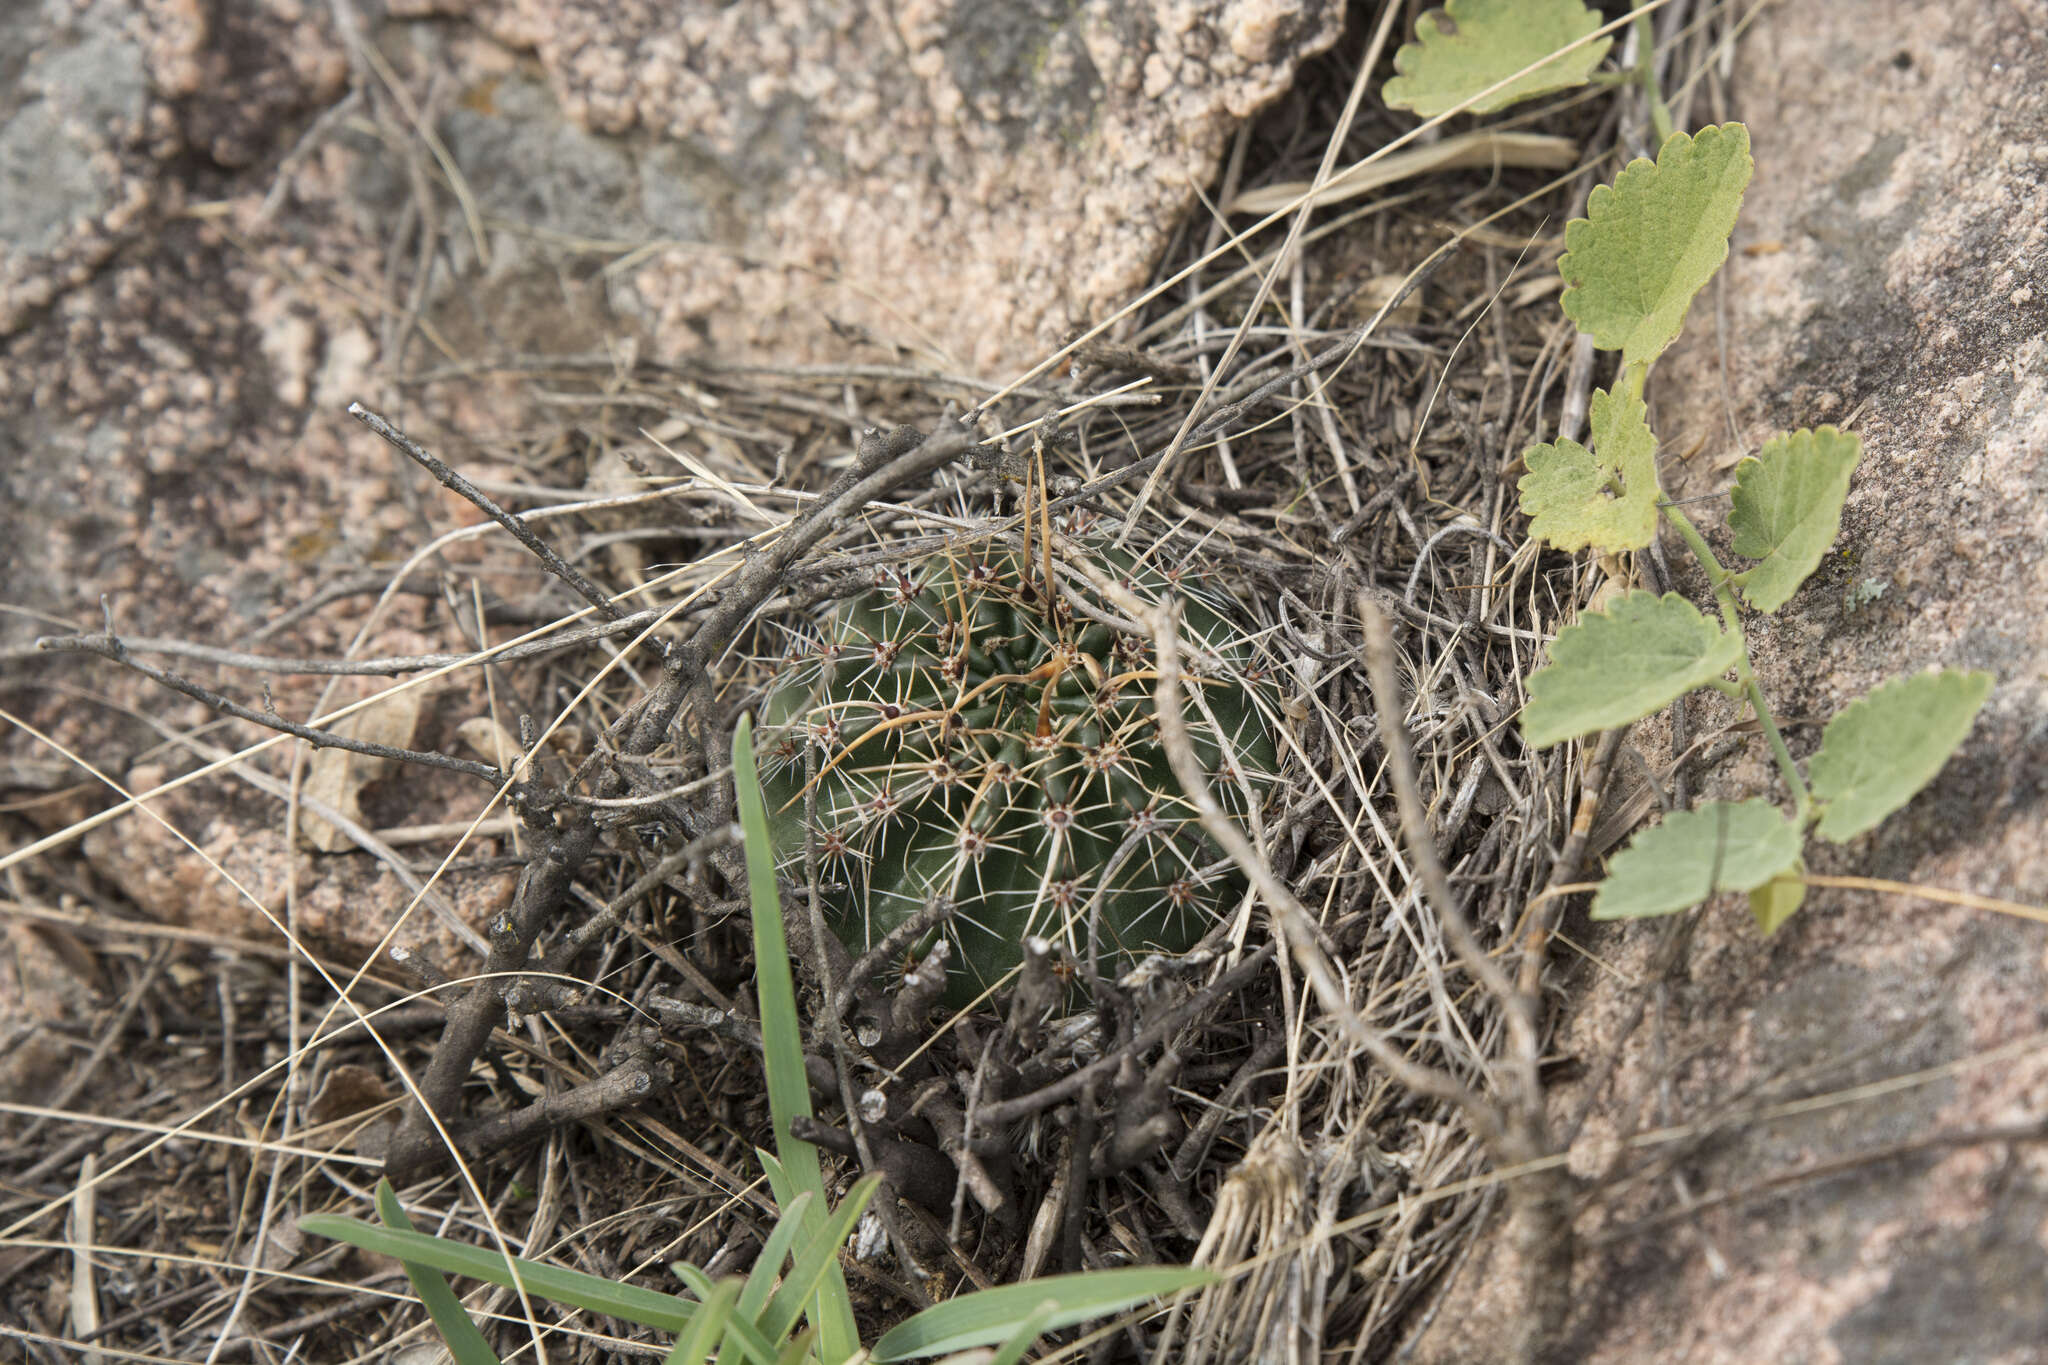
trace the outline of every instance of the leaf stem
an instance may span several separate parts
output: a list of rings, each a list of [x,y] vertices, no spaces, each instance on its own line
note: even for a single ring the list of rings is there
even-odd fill
[[[1624,368],[1621,375],[1621,384],[1630,398],[1636,401],[1642,401],[1646,386],[1647,374],[1651,364],[1647,361],[1639,361]]]
[[[1728,588],[1728,573],[1720,564],[1709,545],[1685,515],[1668,500],[1659,504],[1659,509],[1677,530],[1707,575],[1727,630],[1740,633],[1740,625],[1732,595]]]
[[[1745,640],[1745,647],[1736,669],[1749,698],[1751,706],[1770,745],[1779,769],[1794,797],[1797,819],[1802,829],[1812,816],[1812,799],[1753,674]]]
[[[1736,665],[1737,680],[1765,736],[1781,774],[1794,797],[1797,817],[1802,826],[1811,818],[1812,798],[1754,675],[1745,634],[1743,630],[1728,571],[1720,563],[1699,531],[1677,508],[1666,501],[1659,508],[1678,531],[1708,576],[1725,629],[1741,638],[1743,649]]]
[[[1675,127],[1670,110],[1662,96],[1655,69],[1656,43],[1649,12],[1646,8],[1633,16],[1637,50],[1637,79],[1643,90],[1657,144],[1660,148],[1673,134]]]

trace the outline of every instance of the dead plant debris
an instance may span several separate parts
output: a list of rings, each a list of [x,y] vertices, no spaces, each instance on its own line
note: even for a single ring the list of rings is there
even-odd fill
[[[516,385],[542,418],[520,430],[437,439],[386,427],[484,516],[341,582],[229,648],[101,630],[60,644],[151,675],[206,709],[166,714],[146,767],[156,793],[258,790],[260,818],[399,872],[424,923],[438,889],[467,874],[517,873],[474,951],[444,933],[439,957],[397,926],[376,946],[294,938],[295,871],[261,935],[184,931],[134,917],[68,849],[78,823],[41,838],[10,799],[10,840],[50,856],[7,860],[9,931],[24,965],[46,957],[88,991],[66,1050],[14,1058],[47,1100],[7,1107],[0,1167],[0,1317],[32,1356],[103,1347],[169,1359],[389,1359],[430,1339],[398,1269],[298,1237],[299,1212],[359,1208],[380,1168],[410,1182],[408,1204],[582,1270],[663,1285],[667,1260],[744,1271],[773,1219],[752,1155],[767,1127],[730,790],[716,756],[759,686],[773,631],[940,547],[1021,539],[1032,526],[1116,533],[1240,604],[1283,718],[1276,797],[1241,829],[1253,891],[1178,968],[1094,985],[1088,1008],[940,1010],[937,985],[891,955],[855,960],[788,895],[790,939],[808,978],[821,1147],[890,1177],[882,1229],[850,1268],[873,1326],[963,1286],[1128,1262],[1195,1258],[1238,1273],[1164,1323],[1096,1334],[1088,1359],[1392,1361],[1504,1193],[1487,1175],[1511,1156],[1546,1156],[1542,1096],[1549,884],[1572,880],[1578,766],[1524,752],[1511,726],[1534,654],[1600,575],[1523,545],[1509,495],[1520,449],[1579,420],[1589,373],[1548,299],[1562,221],[1639,129],[1622,103],[1563,101],[1521,121],[1582,149],[1569,170],[1448,170],[1318,215],[1255,316],[1244,312],[1279,261],[1280,229],[1239,242],[1224,223],[1191,217],[1145,302],[1029,385],[928,372],[903,355],[837,368],[765,369],[630,354],[473,356],[403,378],[405,411],[430,414],[480,385]],[[1217,203],[1313,176],[1356,71],[1333,57],[1244,133]],[[398,601],[442,632],[437,653],[393,659],[289,656],[322,616],[365,639]],[[415,720],[380,744],[299,678],[351,671],[417,700]],[[555,1325],[553,1359],[659,1354],[658,1344],[579,1317]],[[395,838],[379,811],[415,812],[413,762],[430,753],[453,797]],[[365,756],[336,811],[304,777],[336,745]],[[1570,1238],[1556,1185],[1517,1205],[1521,1231]],[[1410,124],[1368,112],[1347,132],[1346,165]],[[1724,19],[1711,8],[1671,60],[1702,63]],[[486,1289],[472,1310],[521,1319],[517,1296]],[[71,1306],[82,1273],[99,1314],[89,1328]],[[85,754],[119,779],[142,757]]]

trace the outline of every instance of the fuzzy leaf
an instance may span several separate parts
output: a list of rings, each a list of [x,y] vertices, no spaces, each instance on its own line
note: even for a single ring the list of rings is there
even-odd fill
[[[1726,259],[1729,239],[1753,166],[1746,127],[1732,123],[1690,134],[1677,133],[1665,142],[1655,163],[1639,158],[1623,169],[1613,186],[1596,186],[1588,199],[1588,218],[1569,222],[1560,268],[1566,287],[1561,301],[1564,311],[1605,350],[1621,349],[1625,364],[1649,363],[1679,335],[1689,303]]]
[[[1595,390],[1590,401],[1590,425],[1594,451],[1569,440],[1531,446],[1523,456],[1529,472],[1518,483],[1521,510],[1531,518],[1531,534],[1561,550],[1594,549],[1613,553],[1647,546],[1655,535],[1657,492],[1655,457],[1657,442],[1646,421],[1646,403],[1624,391]]]
[[[1729,522],[1734,553],[1763,561],[1733,578],[1751,605],[1760,611],[1773,612],[1790,597],[1819,564],[1839,530],[1841,513],[1852,473],[1861,455],[1860,438],[1830,426],[1781,434],[1767,442],[1758,456],[1745,459],[1738,465]]]
[[[1633,721],[1652,714],[1685,692],[1713,681],[1735,665],[1742,653],[1741,637],[1728,634],[1679,595],[1632,592],[1620,597],[1606,612],[1590,613],[1559,633],[1551,648],[1552,664],[1531,676],[1531,699],[1521,718],[1526,743],[1538,748]]]
[[[1675,912],[1702,902],[1717,891],[1753,891],[1797,865],[1802,847],[1798,825],[1761,800],[1736,803],[1717,802],[1670,815],[1663,823],[1640,834],[1610,864],[1609,875],[1597,893],[1590,914],[1597,920],[1649,917]]]
[[[1832,841],[1845,841],[1871,828],[1908,801],[1935,776],[1966,737],[1995,680],[1988,672],[1943,670],[1889,680],[1838,713],[1825,728],[1820,749],[1808,763],[1812,793],[1824,808],[1816,833]]]
[[[1394,59],[1397,75],[1386,83],[1382,94],[1389,107],[1408,109],[1426,118],[1460,108],[1471,113],[1492,113],[1524,100],[1585,84],[1611,47],[1612,37],[1602,37],[1548,61],[1480,99],[1467,100],[1598,29],[1603,19],[1578,0],[1449,0],[1443,9],[1427,11],[1416,22],[1416,41],[1401,46]]]
[[[1798,910],[1805,896],[1806,885],[1797,874],[1801,869],[1796,866],[1793,871],[1779,876],[1748,893],[1750,908],[1762,934],[1769,936]]]

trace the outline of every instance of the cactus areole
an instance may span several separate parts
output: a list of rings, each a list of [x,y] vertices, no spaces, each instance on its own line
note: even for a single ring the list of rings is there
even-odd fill
[[[803,879],[807,796],[828,920],[857,953],[943,894],[958,907],[943,931],[952,948],[948,1000],[964,1005],[1019,964],[1026,935],[1045,937],[1085,964],[1093,921],[1102,973],[1111,976],[1143,952],[1184,953],[1236,902],[1244,883],[1207,837],[1171,770],[1158,733],[1152,640],[1078,611],[1122,618],[1069,563],[987,542],[879,574],[874,588],[837,603],[823,621],[793,635],[758,708],[766,794],[784,872]],[[1271,782],[1275,754],[1249,641],[1218,604],[1182,586],[1183,571],[1101,546],[1089,546],[1095,568],[1149,602],[1179,601],[1184,663],[1183,715],[1213,793],[1240,817]],[[1061,591],[1046,592],[1048,566]]]

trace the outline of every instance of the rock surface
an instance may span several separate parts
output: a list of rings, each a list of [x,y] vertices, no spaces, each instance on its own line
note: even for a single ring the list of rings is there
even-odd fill
[[[910,0],[877,8],[814,0],[722,7],[608,0],[399,0],[393,12],[459,14],[539,60],[550,94],[516,75],[476,88],[449,136],[459,164],[496,163],[504,177],[478,189],[480,201],[565,233],[665,242],[624,279],[622,307],[646,319],[664,350],[706,339],[723,353],[781,365],[833,358],[858,336],[947,370],[981,373],[1018,369],[1134,294],[1241,120],[1283,92],[1299,62],[1336,41],[1344,9],[1330,0],[1040,0],[990,5],[967,0]],[[516,205],[529,163],[569,164],[533,138],[578,137],[534,115],[555,98],[592,146],[586,191],[549,204],[545,190]]]
[[[1879,0],[1863,6],[1772,6],[1742,43],[1735,116],[1751,125],[1757,168],[1726,271],[1726,334],[1716,338],[1712,292],[1696,305],[1689,335],[1653,379],[1668,488],[1679,498],[1726,489],[1732,464],[1777,429],[1852,421],[1867,446],[1832,561],[1757,635],[1760,675],[1781,714],[1824,718],[1886,676],[1935,665],[1992,670],[2000,680],[1971,738],[1933,787],[1874,833],[1814,858],[1812,867],[2048,903],[2048,463],[2048,4],[1975,7]],[[2040,1121],[2048,1109],[2048,962],[2041,925],[1909,899],[1820,890],[1774,939],[1760,941],[1739,901],[1704,911],[1686,966],[1629,1040],[1613,1080],[1595,1097],[1569,1082],[1556,1095],[1559,1120],[1595,1104],[1572,1168],[1610,1181],[1638,1166],[1660,1175],[1594,1186],[1574,1292],[1576,1331],[1563,1358],[1583,1362],[2039,1362],[2048,1350],[2048,1149],[2040,1143],[1948,1143],[1773,1188],[1779,1173],[1948,1133]],[[1595,1072],[1641,997],[1659,927],[1575,925],[1602,964],[1571,1011],[1562,1049]],[[1518,1272],[1500,1247],[1467,1266],[1415,1359],[1489,1362]],[[1768,761],[1757,753],[1715,775],[1711,795],[1768,790]],[[1621,1152],[1623,1138],[1664,1125],[1683,1125],[1686,1141]],[[1727,1192],[1739,1197],[1666,1224],[1631,1223]],[[1828,1103],[1761,1116],[1771,1106],[1820,1096]],[[1795,752],[1811,752],[1817,729],[1794,729]]]
[[[460,462],[469,435],[515,430],[535,413],[518,381],[472,374],[509,356],[626,350],[780,363],[912,358],[1002,379],[1140,284],[1241,119],[1285,88],[1298,62],[1336,40],[1343,9],[1331,0],[1161,0],[1153,5],[902,3],[878,12],[824,3],[721,7],[563,0],[376,5],[43,0],[0,7],[0,562],[0,702],[117,777],[163,736],[142,717],[197,723],[185,704],[110,668],[34,655],[37,635],[97,630],[102,593],[122,632],[227,644],[363,564],[393,564],[436,532],[477,519],[342,415],[352,398],[377,406]],[[246,903],[161,828],[129,817],[90,847],[153,913],[230,933],[270,934]],[[201,801],[166,803],[167,816],[272,892],[282,887],[281,806],[227,789],[213,803],[249,823],[224,825]],[[307,905],[335,905],[326,936],[348,942],[404,898],[366,873],[322,893],[322,862],[297,855]],[[0,740],[0,793],[53,794],[78,780],[45,746],[9,726]],[[265,644],[272,651],[331,656],[349,644],[361,599]],[[361,650],[380,653],[431,620],[417,599],[398,599]],[[383,814],[399,824],[448,819],[431,784],[402,786]],[[276,680],[275,705],[304,716],[321,693],[316,680]],[[40,804],[35,820],[83,814],[95,801],[74,794]],[[255,700],[256,680],[201,669],[199,679]],[[458,377],[424,388],[405,383],[429,367]]]

